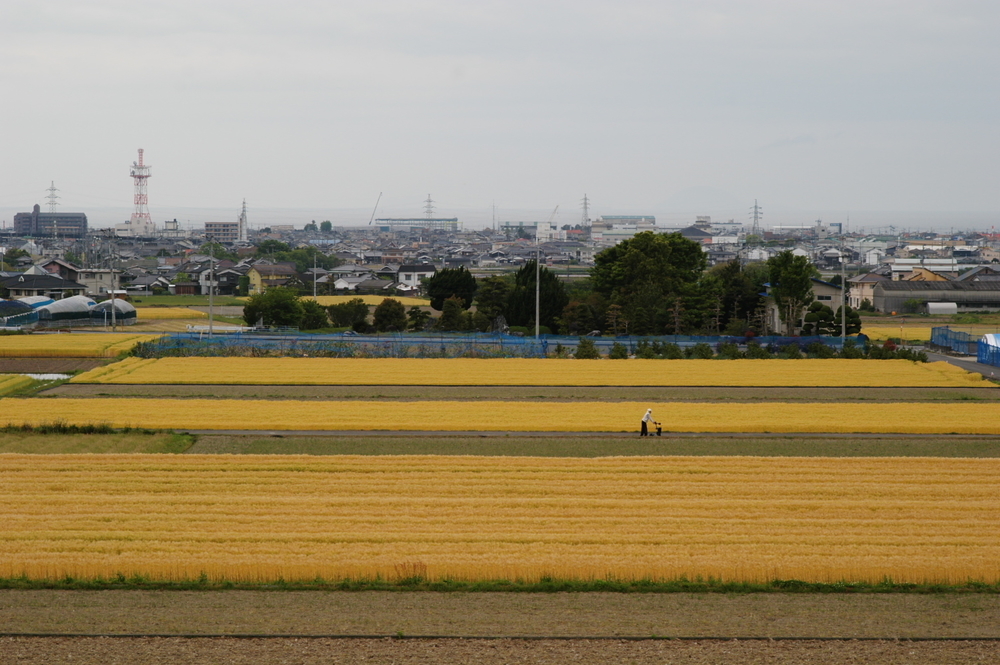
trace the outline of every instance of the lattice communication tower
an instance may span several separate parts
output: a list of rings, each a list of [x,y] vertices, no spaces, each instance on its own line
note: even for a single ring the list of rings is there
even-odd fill
[[[425,216],[429,219],[434,218],[434,212],[435,208],[433,199],[431,198],[431,194],[428,194],[428,196],[424,203]]]
[[[139,225],[143,228],[149,228],[145,225],[151,225],[151,217],[148,210],[147,182],[150,176],[151,166],[144,164],[144,150],[140,148],[138,152],[138,161],[134,162],[130,170],[130,174],[134,181],[134,202],[135,208],[130,219],[130,225]]]
[[[582,225],[586,227],[590,226],[590,218],[589,216],[590,202],[588,197],[586,193],[582,200]]]

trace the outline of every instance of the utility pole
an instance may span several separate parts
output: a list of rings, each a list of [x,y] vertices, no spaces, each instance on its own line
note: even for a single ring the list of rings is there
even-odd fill
[[[314,258],[313,283],[313,299],[316,300],[317,298],[317,260],[316,251],[314,247],[313,260]]]
[[[842,291],[842,336],[841,334],[842,341],[846,340],[846,311],[847,307],[846,294],[846,272],[845,251],[846,245],[842,244],[841,255],[841,275],[842,279],[841,283]]]
[[[536,340],[540,340],[540,245],[538,239],[538,234],[536,228],[536,278],[535,301],[535,336]]]
[[[214,247],[211,242],[211,236],[209,236],[210,262],[209,302],[209,337],[213,337],[214,329],[214,283],[215,279],[214,272]]]

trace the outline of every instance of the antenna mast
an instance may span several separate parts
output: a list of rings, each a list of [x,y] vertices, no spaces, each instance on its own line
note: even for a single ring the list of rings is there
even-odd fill
[[[55,193],[61,191],[54,187],[54,181],[49,181],[51,182],[50,187],[46,191],[50,192],[46,197],[48,201],[49,213],[56,213],[56,206],[59,205],[57,201],[60,197]]]
[[[582,202],[582,226],[586,227],[590,225],[590,221],[589,212],[590,205],[589,198],[585,192]]]
[[[428,194],[427,198],[424,203],[425,203],[424,208],[427,219],[433,218],[435,208],[433,199],[432,199],[430,194]]]
[[[145,233],[153,226],[148,209],[147,180],[149,179],[151,166],[144,164],[144,150],[140,148],[138,152],[138,161],[134,162],[130,170],[130,174],[134,181],[134,199],[135,209],[130,219],[133,234],[138,226],[142,228],[141,233]]]

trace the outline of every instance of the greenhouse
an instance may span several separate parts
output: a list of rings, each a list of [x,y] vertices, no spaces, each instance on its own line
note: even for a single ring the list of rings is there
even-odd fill
[[[60,300],[54,301],[50,304],[41,306],[36,310],[38,315],[38,326],[43,327],[68,327],[93,325],[91,321],[91,310],[97,303],[87,296],[72,296]]]
[[[109,299],[97,304],[91,310],[91,317],[94,325],[112,325],[111,307],[114,306],[115,314],[115,323],[118,325],[131,325],[135,323],[137,318],[137,312],[135,307],[130,303],[122,299],[117,298],[113,300]]]
[[[34,327],[38,320],[38,314],[34,311],[30,305],[16,300],[6,300],[0,299],[0,327]]]

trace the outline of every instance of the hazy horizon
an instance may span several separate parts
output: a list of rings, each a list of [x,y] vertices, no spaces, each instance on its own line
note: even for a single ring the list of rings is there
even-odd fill
[[[699,214],[744,221],[755,198],[765,209],[765,224],[857,220],[857,224],[989,228],[999,216],[1000,92],[1000,5],[979,0],[845,0],[835,3],[802,3],[791,0],[625,0],[613,4],[591,0],[378,2],[302,0],[294,5],[226,0],[131,3],[115,0],[29,2],[8,0],[0,30],[0,81],[9,98],[1,107],[0,219],[44,202],[45,189],[54,180],[63,211],[86,211],[97,228],[122,221],[131,213],[132,185],[128,169],[142,147],[152,168],[148,207],[156,223],[175,218],[233,219],[245,197],[254,223],[296,223],[341,217],[366,224],[379,191],[384,192],[380,215],[421,216],[428,191],[444,217],[456,215],[477,228],[489,224],[492,204],[511,219],[545,219],[558,203],[561,223],[577,223],[584,192],[593,200],[592,215],[650,213],[665,223]]]

